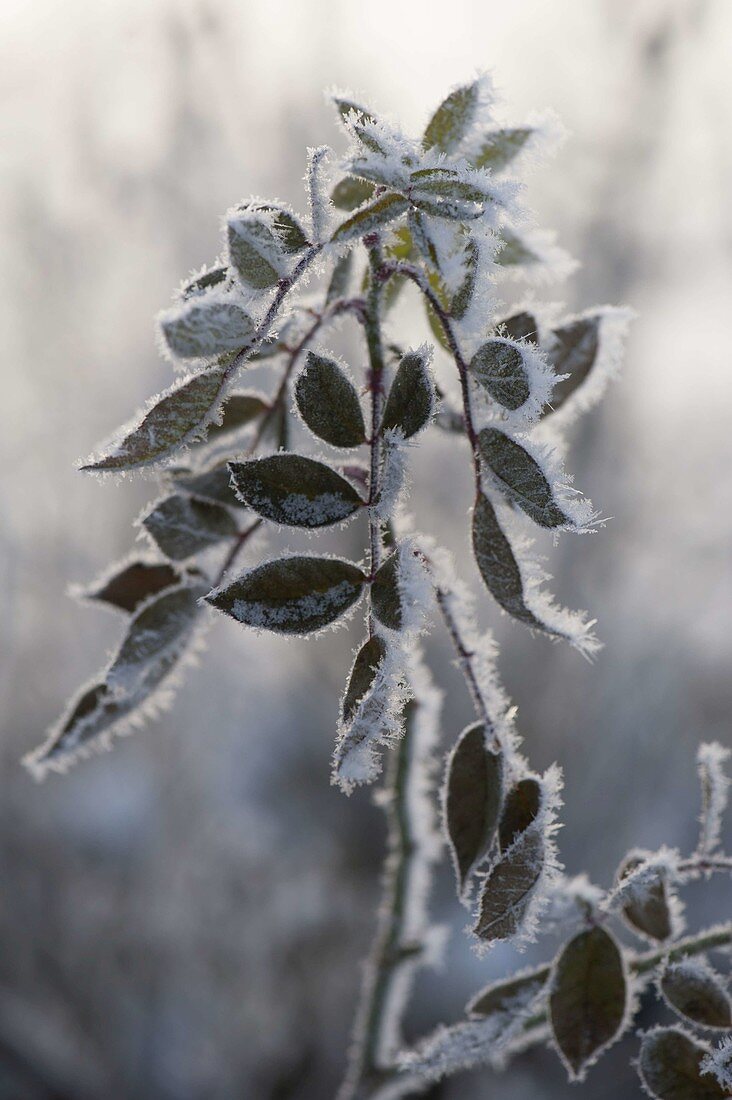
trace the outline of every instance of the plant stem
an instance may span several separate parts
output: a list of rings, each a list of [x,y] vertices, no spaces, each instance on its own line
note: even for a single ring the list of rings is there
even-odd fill
[[[384,278],[382,274],[383,261],[380,247],[376,239],[368,243],[370,280],[363,318],[369,361],[369,386],[371,397],[370,474],[369,485],[369,562],[371,579],[375,575],[381,562],[382,541],[380,523],[374,507],[378,502],[381,459],[381,421],[383,401],[383,378],[385,363],[381,331],[381,313]],[[373,634],[373,618],[370,614],[370,633]]]

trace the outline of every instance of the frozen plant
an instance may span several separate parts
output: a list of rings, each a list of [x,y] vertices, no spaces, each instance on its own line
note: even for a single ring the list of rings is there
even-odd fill
[[[498,608],[532,630],[592,658],[598,648],[591,619],[556,604],[529,549],[526,528],[582,533],[597,526],[599,516],[564,473],[562,429],[596,403],[619,366],[629,311],[606,306],[563,318],[533,302],[507,316],[498,297],[503,277],[543,281],[572,267],[550,236],[533,228],[517,177],[552,141],[557,124],[540,115],[517,127],[498,123],[490,80],[484,76],[451,91],[416,140],[346,94],[332,95],[348,149],[339,159],[325,147],[308,152],[306,217],[278,202],[251,198],[227,211],[221,256],[185,281],[158,321],[161,349],[181,376],[82,466],[101,477],[140,472],[157,477],[161,493],[137,521],[150,547],[114,566],[79,595],[117,608],[125,618],[124,638],[108,666],[78,693],[44,744],[26,759],[36,776],[59,769],[139,724],[165,702],[215,611],[254,629],[299,636],[318,634],[365,608],[365,635],[353,658],[337,722],[331,780],[347,793],[387,772],[380,796],[391,831],[378,929],[365,977],[341,1100],[373,1100],[418,1094],[438,1078],[473,1066],[501,1067],[532,1043],[552,1046],[575,1081],[631,1026],[639,992],[652,983],[678,1020],[643,1036],[637,1067],[647,1091],[660,1099],[732,1096],[729,1050],[732,1008],[727,982],[705,959],[732,944],[730,923],[685,936],[678,889],[688,881],[732,868],[719,840],[728,791],[724,748],[708,744],[699,751],[702,810],[699,848],[687,858],[670,849],[628,852],[609,890],[563,874],[556,843],[562,779],[557,765],[539,775],[521,754],[514,709],[499,683],[494,640],[475,627],[472,593],[435,537],[416,530],[403,505],[416,449],[431,430],[447,433],[468,459],[475,486],[469,533],[479,576]],[[564,940],[555,960],[495,982],[472,997],[464,1018],[409,1046],[400,1028],[414,973],[438,957],[442,933],[427,917],[431,870],[442,851],[440,819],[453,860],[458,896],[473,914],[471,936],[481,952],[500,942],[521,945],[549,931]],[[441,794],[434,789],[440,700],[421,653],[421,638],[434,619],[444,621],[476,713],[448,753]],[[365,515],[366,546],[359,562],[326,553],[279,554],[237,573],[237,556],[272,524],[314,531],[342,525]],[[393,332],[388,313],[410,283],[425,303],[427,329],[410,335]],[[323,343],[329,329],[345,319],[364,334],[364,364],[340,362]],[[297,454],[289,447],[293,415],[318,443],[316,454]],[[241,388],[249,365],[269,367],[273,381],[268,393]],[[696,1037],[692,1028],[724,1034],[718,1050]]]

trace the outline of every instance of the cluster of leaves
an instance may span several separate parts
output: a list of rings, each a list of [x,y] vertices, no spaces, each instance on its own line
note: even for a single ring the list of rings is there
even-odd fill
[[[491,639],[478,636],[451,565],[431,538],[414,532],[402,508],[407,463],[431,425],[467,446],[474,475],[472,546],[479,576],[501,610],[530,628],[592,655],[598,646],[586,615],[560,608],[546,591],[523,528],[576,532],[594,527],[598,516],[563,473],[561,428],[596,403],[619,364],[628,312],[603,306],[565,319],[534,302],[507,313],[496,296],[505,276],[544,277],[569,263],[547,236],[529,229],[516,174],[549,138],[552,126],[538,118],[521,128],[498,125],[489,79],[482,77],[451,92],[415,140],[346,94],[333,97],[348,149],[339,162],[324,146],[309,153],[307,218],[280,203],[251,199],[227,211],[221,256],[185,281],[158,323],[161,350],[183,375],[82,466],[103,477],[140,471],[158,477],[162,492],[137,521],[149,549],[122,562],[80,594],[128,616],[120,649],[97,678],[82,690],[28,764],[42,776],[139,723],[161,704],[191,654],[211,608],[251,628],[301,637],[345,622],[361,602],[365,607],[365,636],[356,651],[340,707],[332,779],[346,791],[379,775],[384,750],[399,744],[411,706],[424,706],[428,691],[419,660],[419,639],[436,607],[444,618],[475,703],[476,717],[448,756],[443,794],[444,821],[462,900],[475,908],[473,933],[478,945],[527,941],[563,907],[565,922],[582,921],[553,964],[488,988],[470,1003],[470,1018],[388,1064],[368,1065],[364,1051],[394,1049],[395,1042],[363,1036],[353,1088],[367,1072],[392,1073],[390,1097],[461,1065],[492,1061],[538,1036],[554,1044],[574,1078],[627,1028],[643,958],[624,949],[606,922],[616,912],[637,932],[663,947],[661,988],[673,1008],[701,1026],[727,997],[719,978],[681,954],[675,887],[693,870],[671,853],[631,853],[610,893],[562,876],[554,838],[561,785],[558,767],[538,776],[519,753],[512,711],[497,681]],[[347,524],[362,514],[368,542],[359,562],[321,552],[278,555],[235,574],[236,557],[273,526],[314,532]],[[418,289],[437,348],[385,342],[389,313],[409,283]],[[659,1084],[650,1067],[688,1061],[691,1038],[673,1029],[644,1039],[641,1069],[647,1086],[659,1097],[686,1095]],[[366,354],[362,381],[319,340],[339,317],[350,317],[363,331]],[[710,792],[703,855],[715,851],[723,781],[715,751],[707,750]],[[241,389],[240,376],[253,364],[272,369],[271,393]],[[293,452],[292,426],[327,452]],[[369,990],[389,984],[391,963],[384,957]],[[403,898],[387,938],[397,943]],[[378,1012],[364,1013],[379,1028]]]

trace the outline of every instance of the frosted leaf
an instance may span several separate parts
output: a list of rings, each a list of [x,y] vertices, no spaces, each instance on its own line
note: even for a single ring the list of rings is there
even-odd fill
[[[470,237],[465,246],[465,264],[463,280],[453,296],[450,305],[450,314],[457,320],[462,320],[471,306],[476,288],[478,271],[479,251],[477,243]]]
[[[164,460],[181,447],[195,441],[218,410],[225,386],[225,367],[219,365],[196,375],[186,377],[154,400],[134,428],[123,428],[119,440],[106,445],[102,457],[96,457],[80,468],[84,470],[120,472],[132,470]]]
[[[444,99],[431,118],[425,130],[422,143],[425,150],[434,149],[443,153],[453,153],[469,132],[477,113],[480,102],[480,84],[477,80],[469,84],[456,88]]]
[[[496,173],[503,171],[523,149],[533,132],[531,128],[520,127],[498,129],[487,134],[483,140],[477,153],[470,158],[475,168],[487,168]]]
[[[158,320],[164,342],[172,353],[179,358],[186,359],[207,357],[231,351],[238,351],[246,346],[254,334],[254,326],[251,318],[245,310],[228,296],[214,291],[202,297],[195,298],[161,313]]]
[[[511,267],[537,264],[541,262],[541,255],[526,244],[516,232],[505,226],[500,229],[500,234],[503,244],[496,257],[496,262],[503,267]]]
[[[353,265],[353,251],[348,251],[345,255],[337,259],[334,264],[326,295],[326,306],[332,305],[332,303],[346,297],[350,289]]]
[[[427,344],[414,351],[408,353],[402,358],[389,392],[384,411],[381,427],[383,431],[398,429],[405,438],[410,438],[422,430],[429,422],[434,412],[436,400],[436,394],[429,366],[432,353]]]
[[[352,563],[338,559],[294,555],[265,563],[228,584],[207,594],[206,600],[216,609],[249,626],[284,634],[303,635],[319,631],[339,619],[356,604],[362,594],[366,579],[362,571]]]
[[[241,282],[255,290],[263,290],[276,285],[284,274],[286,269],[284,252],[268,222],[255,214],[242,214],[237,213],[229,216],[227,220],[227,238],[229,262]]]
[[[528,400],[530,393],[528,374],[524,364],[524,358],[520,347],[508,340],[497,338],[488,341],[480,347],[471,360],[470,369],[473,376],[479,384],[485,388],[493,399],[509,410],[517,410]]]
[[[223,463],[198,473],[190,473],[174,474],[174,486],[177,491],[183,491],[195,497],[201,497],[208,501],[214,501],[229,507],[243,507],[241,500],[237,497],[231,485],[231,475],[227,464]]]
[[[264,394],[252,390],[229,395],[223,406],[221,424],[213,423],[208,429],[207,441],[218,440],[220,436],[236,431],[250,424],[268,410],[270,406]]]
[[[701,1073],[714,1076],[723,1090],[732,1093],[732,1037],[727,1037],[721,1041],[717,1048],[707,1053],[702,1060],[700,1066]]]
[[[325,167],[331,151],[326,145],[313,149],[308,149],[307,187],[312,229],[312,239],[319,244],[326,240],[328,236],[331,217],[331,206],[329,197],[326,191]]]
[[[537,344],[539,343],[538,333],[539,329],[538,322],[534,314],[528,311],[520,311],[502,320],[497,323],[497,330],[511,340],[531,342]]]
[[[634,314],[630,310],[605,306],[592,309],[566,320],[563,324],[552,329],[544,343],[549,360],[556,374],[569,376],[558,381],[552,394],[551,405],[545,411],[545,416],[551,416],[553,423],[568,424],[579,414],[593,408],[603,395],[608,384],[618,373],[621,365],[628,328]]]
[[[629,993],[625,965],[620,947],[612,935],[600,925],[578,933],[565,945],[554,963],[549,1000],[549,1015],[555,1043],[572,1080],[583,1080],[589,1067],[621,1034],[628,1021]]]
[[[497,1013],[512,1014],[533,1009],[539,996],[545,989],[551,973],[551,967],[547,965],[539,968],[517,972],[506,979],[502,979],[491,983],[472,998],[466,1007],[466,1012],[471,1016],[491,1016]]]
[[[139,558],[133,558],[117,565],[86,588],[74,590],[73,594],[78,598],[102,602],[120,610],[131,613],[146,600],[150,597],[180,581],[180,574],[173,566],[165,562],[150,561]]]
[[[398,582],[399,556],[395,551],[384,563],[377,572],[371,586],[371,604],[374,615],[385,626],[394,631],[398,631],[402,628],[403,614]]]
[[[535,820],[541,808],[542,790],[539,780],[530,776],[520,780],[511,787],[506,794],[499,825],[499,843],[501,851],[506,851],[520,834],[524,832]]]
[[[380,229],[405,213],[409,205],[406,199],[399,195],[390,193],[380,197],[360,208],[337,228],[333,234],[331,239],[333,243],[343,243],[355,240]]]
[[[267,519],[286,525],[309,528],[327,526],[347,519],[364,506],[364,502],[350,482],[323,463],[304,456],[280,453],[244,462],[229,463],[234,488],[241,499],[257,513]]]
[[[557,245],[555,234],[551,231],[522,228],[521,234],[503,224],[499,231],[501,246],[495,255],[495,261],[504,275],[536,282],[546,282],[565,278],[576,270],[577,264],[566,251]]]
[[[224,539],[234,537],[238,531],[236,523],[228,509],[216,502],[178,494],[174,494],[154,503],[140,519],[140,524],[163,554],[174,561],[183,561],[219,543]]]
[[[659,989],[669,1006],[683,1019],[701,1027],[727,1030],[732,1028],[732,1004],[724,981],[708,964],[703,957],[687,957],[666,966],[660,980]]]
[[[730,781],[723,768],[730,756],[730,750],[715,742],[700,744],[697,756],[697,765],[702,794],[702,809],[700,817],[700,828],[699,853],[712,854],[720,845],[723,814],[727,807],[729,795]]]
[[[376,121],[376,116],[370,109],[360,104],[349,94],[335,92],[330,97],[336,108],[340,117],[341,121],[345,123],[353,117],[360,122],[370,121],[372,123]]]
[[[371,199],[374,194],[374,185],[370,181],[353,176],[346,176],[337,183],[331,194],[331,200],[334,206],[341,210],[349,212],[355,209]]]
[[[619,900],[621,915],[632,930],[653,942],[665,942],[681,932],[680,907],[672,891],[672,882],[674,875],[674,863],[669,861],[664,849],[660,854],[636,850],[628,854],[618,870],[615,897]]]
[[[682,1029],[674,1027],[654,1029],[643,1036],[638,1066],[641,1080],[648,1094],[658,1100],[723,1100],[728,1094],[715,1080],[702,1074],[710,1053],[708,1046],[700,1043]]]
[[[464,895],[472,871],[489,855],[494,840],[502,802],[504,762],[502,754],[489,748],[486,743],[486,729],[484,723],[475,723],[461,733],[447,760],[443,799],[443,809],[445,828],[450,847],[457,880],[458,896]]]
[[[378,495],[374,508],[376,515],[384,522],[392,518],[405,491],[407,476],[408,447],[400,430],[385,430],[383,440]]]
[[[342,719],[346,724],[351,720],[359,703],[371,688],[379,667],[386,655],[386,643],[380,635],[375,634],[366,641],[357,652],[349,677],[342,703]]]
[[[309,351],[304,368],[296,381],[295,398],[298,410],[308,428],[317,436],[333,446],[345,448],[357,447],[365,441],[366,430],[358,393],[340,365],[333,359]]]
[[[415,632],[420,629],[432,597],[432,586],[419,554],[415,552],[413,539],[407,538],[400,542],[396,549],[379,568],[372,582],[370,593],[372,611],[380,623],[392,631]]]
[[[403,1054],[400,1061],[403,1071],[417,1075],[420,1079],[435,1080],[480,1066],[501,1067],[503,1059],[524,1031],[527,1017],[524,1011],[494,1013],[484,1018],[461,1022],[450,1027],[440,1027],[414,1050]]]
[[[229,274],[228,267],[219,264],[203,271],[183,285],[180,291],[180,296],[184,300],[200,296],[209,290],[225,282]]]
[[[245,208],[254,212],[259,211],[265,214],[269,219],[268,223],[276,236],[282,250],[289,255],[294,255],[311,246],[304,229],[294,212],[288,207],[280,203],[264,202],[251,203]]]

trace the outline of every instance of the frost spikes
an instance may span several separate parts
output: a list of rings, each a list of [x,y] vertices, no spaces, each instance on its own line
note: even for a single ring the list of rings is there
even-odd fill
[[[229,463],[234,488],[241,499],[262,517],[286,525],[308,528],[322,527],[343,521],[353,515],[364,503],[351,483],[325,464],[307,457],[293,454],[279,453],[250,461]]]
[[[386,655],[386,644],[378,634],[375,634],[362,645],[357,654],[351,671],[342,704],[342,719],[344,723],[350,722],[360,702],[371,688],[379,666],[383,661]]]
[[[480,347],[471,360],[470,369],[473,376],[495,401],[511,411],[517,410],[530,398],[530,388],[528,374],[524,365],[523,356],[519,347],[500,338],[487,341]]]
[[[447,96],[434,113],[425,130],[422,142],[424,150],[434,149],[443,153],[453,153],[467,134],[474,119],[479,103],[479,82],[475,81],[470,84],[458,87]]]
[[[433,414],[436,397],[435,391],[428,365],[428,356],[421,350],[405,354],[401,361],[390,389],[383,415],[382,430],[397,429],[403,434],[404,438],[411,438],[425,427]]]
[[[126,612],[133,613],[144,601],[170,586],[179,582],[180,576],[176,569],[168,563],[134,560],[125,564],[121,569],[107,576],[101,584],[95,585],[79,594],[86,599],[102,602]]]
[[[555,502],[551,486],[539,464],[516,440],[495,428],[485,428],[479,433],[478,440],[481,457],[509,499],[516,504],[535,522],[542,527],[551,528],[576,525]]]
[[[255,332],[251,317],[239,305],[218,294],[189,300],[183,305],[164,312],[160,316],[160,327],[165,342],[172,354],[182,359],[195,359],[240,350],[249,342]]]
[[[689,1035],[679,1028],[658,1028],[648,1033],[643,1037],[638,1067],[641,1079],[649,1095],[659,1100],[723,1100],[728,1094],[717,1082],[707,1075],[702,1075],[701,1064],[708,1053],[708,1048],[698,1043]]]
[[[683,959],[664,968],[660,983],[660,990],[671,1008],[684,1019],[701,1027],[726,1030],[732,1028],[732,1002],[722,980],[702,959]]]
[[[331,239],[333,243],[342,243],[355,240],[379,229],[399,217],[407,211],[409,204],[406,199],[397,194],[389,193],[360,208],[337,228],[333,234]]]
[[[335,360],[309,351],[305,367],[298,377],[295,389],[295,399],[299,412],[308,428],[318,437],[333,446],[344,448],[357,447],[365,441],[366,430],[360,402],[355,388]]]

